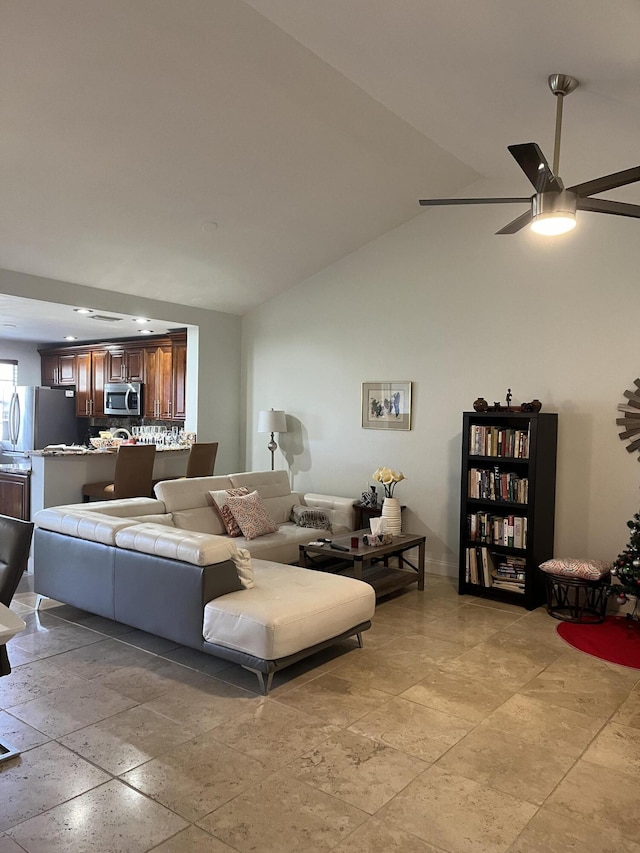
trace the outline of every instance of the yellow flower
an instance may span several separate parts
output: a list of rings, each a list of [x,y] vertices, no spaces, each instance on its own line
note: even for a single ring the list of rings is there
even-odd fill
[[[372,475],[373,479],[383,484],[386,497],[392,497],[396,484],[406,478],[402,471],[396,471],[386,467],[379,467]]]

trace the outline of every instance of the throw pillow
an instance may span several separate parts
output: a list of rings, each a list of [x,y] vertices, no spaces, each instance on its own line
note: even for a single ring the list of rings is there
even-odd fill
[[[331,522],[325,510],[301,505],[296,505],[292,507],[290,520],[298,526],[302,527],[320,529],[326,530],[332,533],[332,527]]]
[[[561,576],[581,578],[587,580],[596,581],[607,575],[611,569],[612,565],[611,561],[598,560],[579,558],[554,558],[544,562],[540,565],[540,569],[547,573]]]
[[[254,587],[254,575],[250,552],[247,549],[239,548],[236,553],[232,558],[241,584],[244,589],[249,589]]]
[[[232,537],[238,537],[242,536],[242,532],[227,504],[228,499],[232,497],[246,495],[250,492],[246,487],[231,488],[233,489],[210,491],[209,493],[213,501],[214,508],[218,513],[222,520],[228,535]]]
[[[277,526],[271,518],[260,496],[256,490],[249,494],[242,496],[228,497],[227,504],[232,513],[245,538],[252,539],[277,531]]]

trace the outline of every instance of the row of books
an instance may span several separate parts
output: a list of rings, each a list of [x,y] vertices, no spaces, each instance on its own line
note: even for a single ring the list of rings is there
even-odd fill
[[[514,515],[502,516],[487,512],[467,513],[467,531],[469,540],[521,549],[527,548],[527,518]]]
[[[500,555],[492,554],[488,548],[483,546],[475,546],[466,549],[465,577],[467,582],[473,584],[484,587],[491,587],[524,594],[525,589],[526,565],[524,559],[514,558],[507,558]]]
[[[469,484],[468,497],[486,500],[499,500],[526,504],[528,500],[528,478],[519,476],[514,473],[500,471],[496,466],[494,470],[471,468],[469,472]]]
[[[470,425],[469,443],[469,455],[491,456],[527,459],[529,455],[529,434],[528,430],[474,424]]]

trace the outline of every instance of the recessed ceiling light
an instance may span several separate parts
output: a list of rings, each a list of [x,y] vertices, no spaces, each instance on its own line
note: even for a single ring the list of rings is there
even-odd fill
[[[153,334],[153,330],[147,329],[140,329],[137,331],[141,334],[146,335]]]
[[[2,323],[3,327],[8,328],[17,328],[16,324],[10,323]]]
[[[84,308],[77,308],[73,310],[77,313],[84,314],[90,314],[94,312],[90,309]]]
[[[74,341],[77,340],[77,337],[72,335],[68,335],[64,337],[64,340],[70,341]]]
[[[147,318],[137,317],[139,318],[133,318],[133,322],[140,323],[147,323],[151,321]]]

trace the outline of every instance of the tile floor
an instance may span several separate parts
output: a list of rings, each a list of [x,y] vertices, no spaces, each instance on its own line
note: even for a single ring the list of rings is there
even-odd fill
[[[380,604],[361,651],[351,641],[277,676],[268,699],[257,694],[255,677],[224,662],[54,602],[36,614],[27,575],[12,605],[28,624],[9,646],[14,673],[0,680],[0,736],[23,750],[19,758],[0,765],[0,853],[94,853],[232,853],[320,853],[436,853],[479,853],[640,852],[640,671],[606,664],[571,649],[556,636],[556,622],[544,613],[457,596],[452,582],[431,575],[423,593],[412,590]]]

